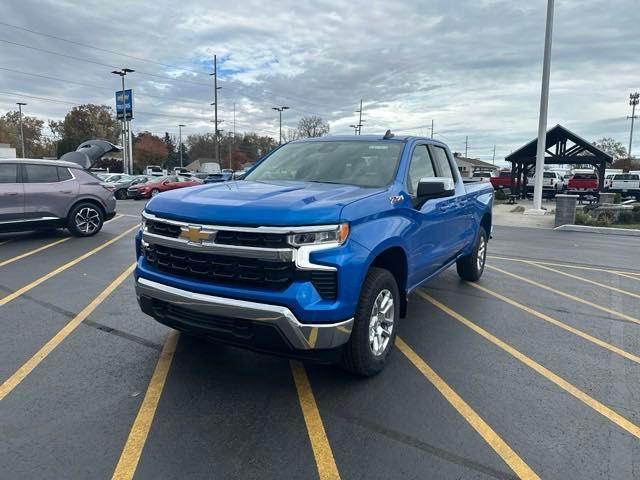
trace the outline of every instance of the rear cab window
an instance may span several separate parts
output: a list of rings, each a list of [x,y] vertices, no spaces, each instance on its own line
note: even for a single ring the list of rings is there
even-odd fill
[[[432,152],[435,165],[438,176],[443,177],[452,178],[455,182],[456,178],[454,175],[445,148],[435,145],[431,145]]]
[[[14,183],[18,183],[18,168],[17,164],[5,163],[0,163],[0,184]]]

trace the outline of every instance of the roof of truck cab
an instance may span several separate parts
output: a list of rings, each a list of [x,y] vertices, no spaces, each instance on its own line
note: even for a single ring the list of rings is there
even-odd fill
[[[447,146],[442,142],[428,137],[410,136],[402,136],[398,135],[387,139],[383,138],[383,135],[332,135],[334,136],[313,137],[300,139],[289,142],[290,143],[322,142],[341,141],[370,141],[393,142],[398,142],[407,143],[413,141],[422,141],[443,146]]]
[[[80,165],[76,163],[58,160],[35,159],[25,158],[14,158],[12,159],[0,159],[0,163],[18,163],[25,164],[23,163],[46,165],[63,167],[72,168],[83,169]]]

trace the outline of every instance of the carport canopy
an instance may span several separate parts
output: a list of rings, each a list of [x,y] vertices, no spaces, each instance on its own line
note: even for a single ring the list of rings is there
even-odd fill
[[[606,167],[613,162],[613,157],[559,124],[547,131],[545,149],[545,165],[591,165],[598,171],[599,183],[598,189],[600,192],[603,188]],[[511,191],[520,196],[526,196],[527,175],[535,168],[536,161],[537,139],[534,139],[505,158],[512,165],[511,174]]]

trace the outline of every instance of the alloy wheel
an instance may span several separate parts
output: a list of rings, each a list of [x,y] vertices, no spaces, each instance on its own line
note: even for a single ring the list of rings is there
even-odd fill
[[[387,289],[383,289],[377,296],[373,305],[370,319],[369,332],[369,345],[372,353],[376,356],[380,356],[385,352],[393,333],[395,312],[394,305],[394,300],[391,292]]]
[[[77,229],[81,232],[85,234],[90,234],[96,232],[100,226],[101,220],[100,213],[96,209],[89,207],[83,207],[76,213],[75,218],[75,222]]]

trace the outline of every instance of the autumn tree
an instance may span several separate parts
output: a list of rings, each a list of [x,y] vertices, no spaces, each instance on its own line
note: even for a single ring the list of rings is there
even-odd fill
[[[55,155],[53,141],[43,134],[44,121],[35,117],[23,115],[22,120],[24,136],[25,152],[25,157],[36,158]],[[16,152],[21,156],[20,126],[19,115],[19,111],[11,111],[0,117],[0,143],[7,143],[16,148]]]
[[[627,156],[627,151],[622,143],[612,138],[608,137],[604,137],[593,143],[593,145],[612,156],[616,160],[628,157]]]
[[[329,124],[320,117],[314,115],[301,118],[298,124],[298,133],[301,138],[318,137],[324,136],[329,134],[330,128]]]
[[[86,104],[75,107],[66,114],[65,118],[61,121],[50,121],[49,126],[53,133],[59,138],[58,145],[58,156],[68,152],[73,151],[83,142],[92,139],[103,139],[115,143],[121,143],[119,140],[121,130],[120,125],[115,117],[111,108],[105,105]]]
[[[168,153],[167,144],[159,137],[154,135],[149,132],[143,132],[136,136],[133,147],[134,167],[138,170],[142,171],[149,165],[162,165],[168,159]]]

